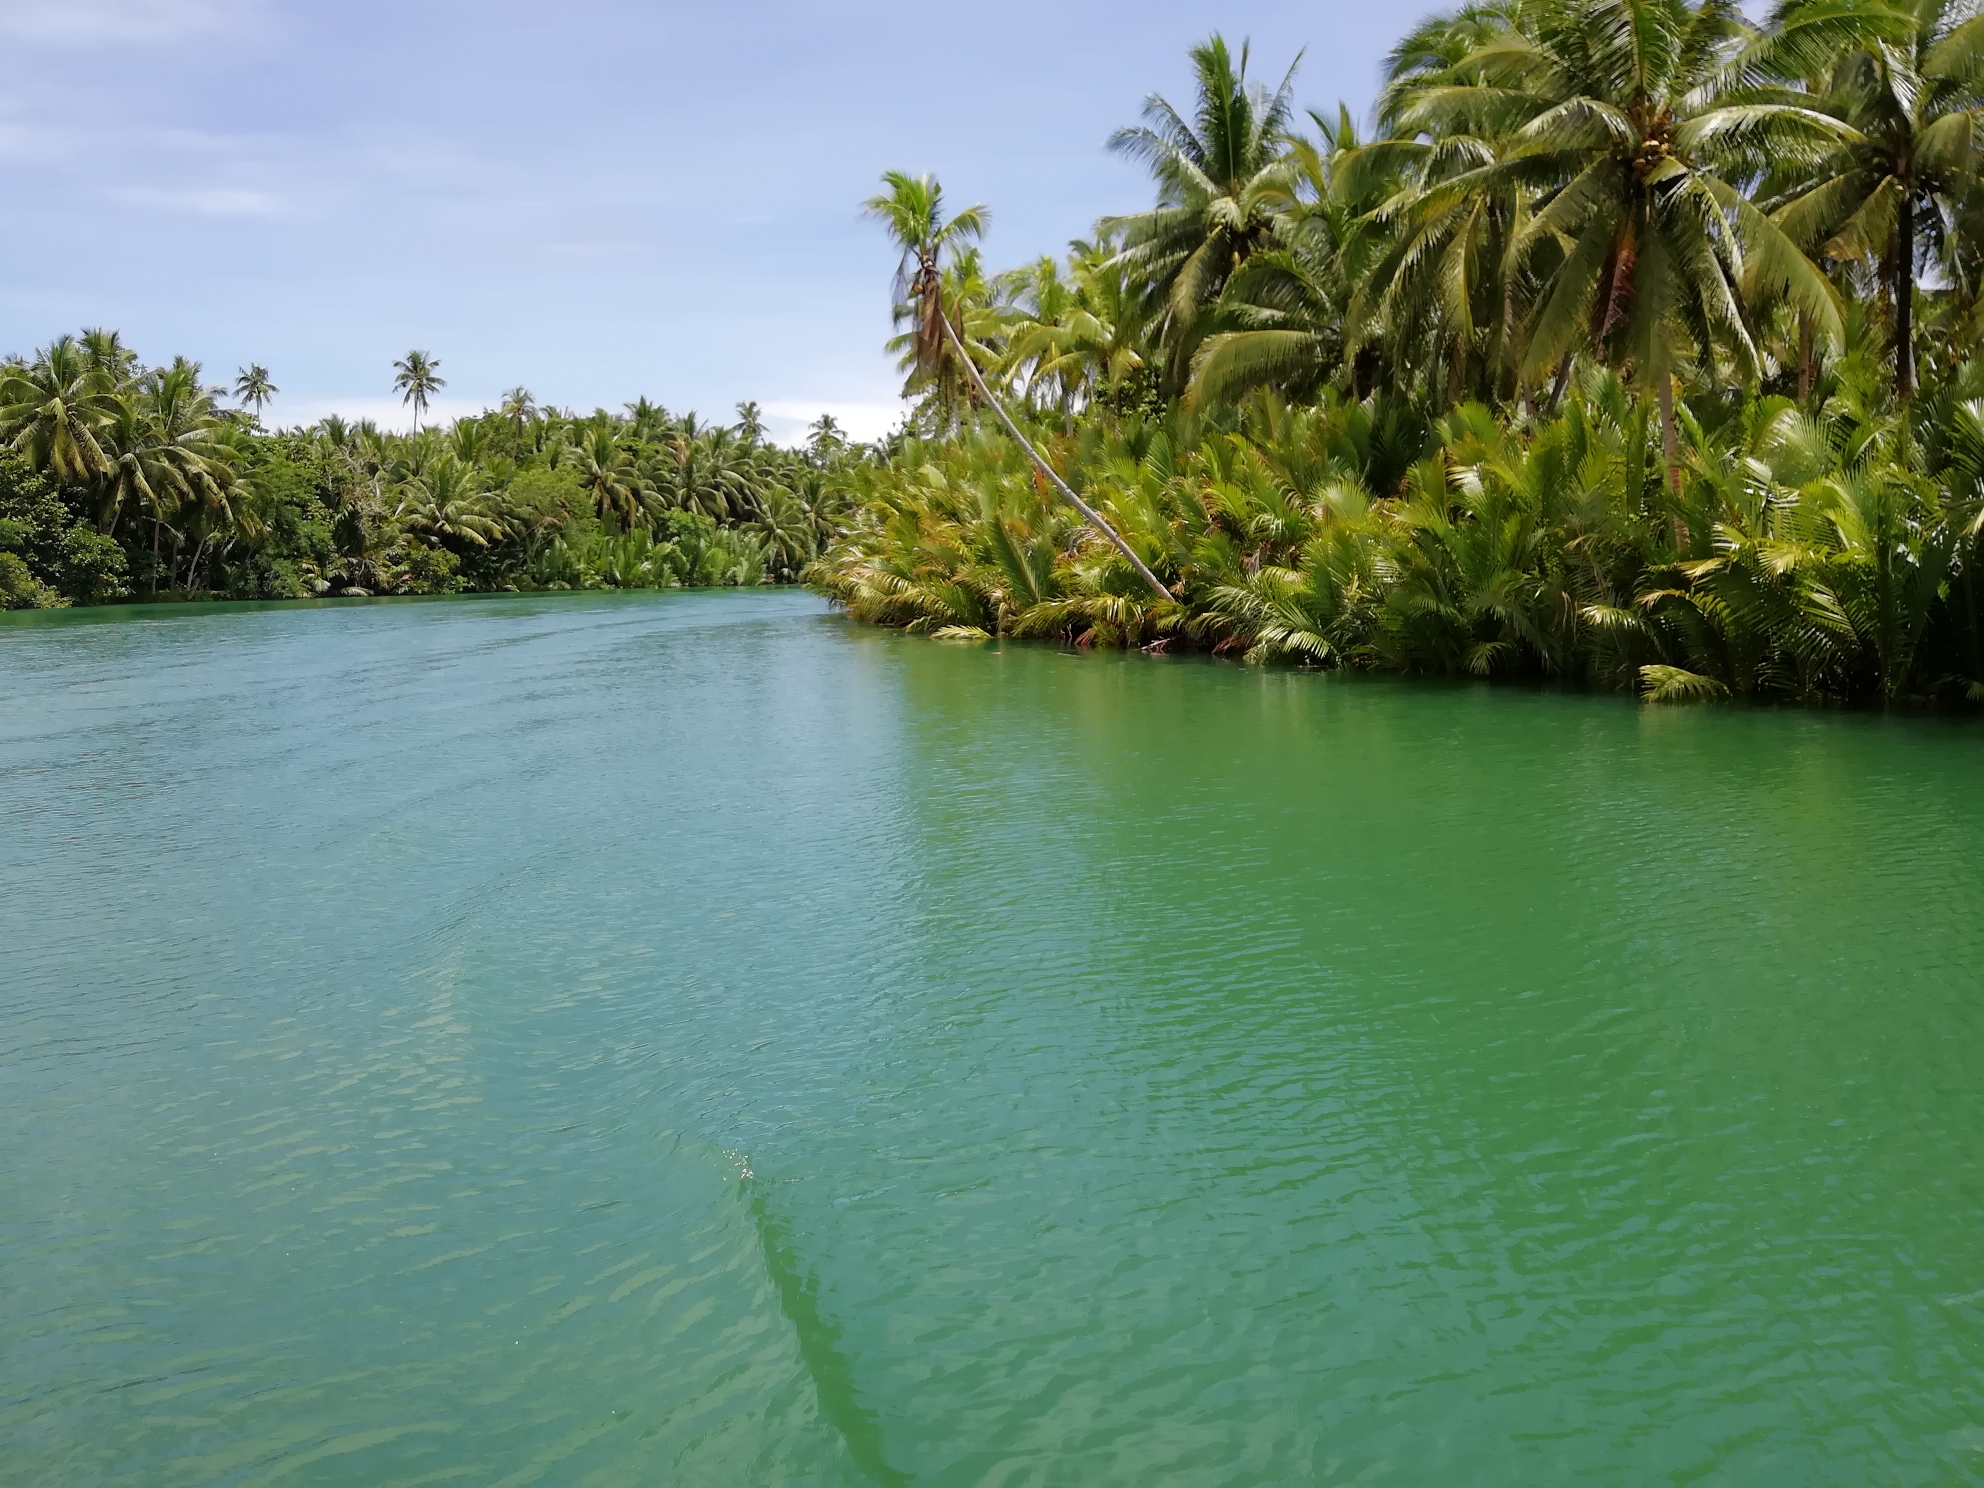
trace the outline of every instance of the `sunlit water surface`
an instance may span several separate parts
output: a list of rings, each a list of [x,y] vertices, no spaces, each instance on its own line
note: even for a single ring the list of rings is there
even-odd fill
[[[46,616],[0,626],[0,1439],[8,1484],[1932,1484],[1984,1474],[1984,1081],[1979,1081],[1984,737],[1960,721],[1638,707],[1623,700],[1254,671],[1204,662],[951,646],[859,628],[794,592]]]

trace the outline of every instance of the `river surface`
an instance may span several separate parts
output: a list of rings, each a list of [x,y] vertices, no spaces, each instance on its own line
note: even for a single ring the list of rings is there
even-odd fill
[[[1203,661],[941,644],[860,627],[791,591],[75,613],[0,623],[0,1474],[9,1485],[361,1485],[1946,1484],[1984,1476],[1984,735],[1976,723],[1787,711],[1648,709],[1620,699],[1259,671]]]

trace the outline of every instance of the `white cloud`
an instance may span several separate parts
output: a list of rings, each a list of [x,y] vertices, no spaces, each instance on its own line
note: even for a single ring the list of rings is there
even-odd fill
[[[886,401],[837,401],[780,400],[768,401],[761,406],[767,428],[774,439],[783,444],[792,445],[804,442],[806,428],[823,414],[831,414],[851,439],[868,442],[884,437],[902,423],[909,407],[900,399]]]
[[[111,194],[117,199],[135,205],[216,217],[271,217],[283,214],[287,205],[282,199],[268,192],[249,189],[216,187],[190,188],[131,187],[118,189]]]
[[[386,431],[407,432],[413,425],[413,412],[396,397],[360,397],[306,400],[292,403],[279,397],[272,401],[261,417],[266,428],[308,427],[333,414],[354,423],[368,418]],[[423,426],[446,425],[459,418],[483,412],[490,405],[476,400],[444,397],[431,400],[422,421]]]
[[[31,41],[92,45],[126,42],[150,42],[227,29],[241,24],[258,5],[258,0],[0,0],[0,33]]]

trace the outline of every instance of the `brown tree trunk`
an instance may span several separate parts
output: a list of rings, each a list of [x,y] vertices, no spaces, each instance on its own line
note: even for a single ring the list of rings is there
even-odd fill
[[[947,316],[940,319],[941,334],[946,335],[957,352],[971,383],[1008,433],[1022,448],[1036,467],[1072,506],[1121,553],[1159,599],[1168,601],[1174,597],[1115,529],[1094,509],[1084,502],[1047,462],[1018,428],[999,401],[985,385],[975,365],[966,354],[961,338]]]
[[[1809,400],[1813,378],[1813,329],[1809,312],[1800,311],[1798,319],[1799,353],[1799,400],[1803,402]]]
[[[1555,414],[1565,393],[1574,359],[1567,353],[1560,363],[1554,378],[1545,412],[1551,415]]]
[[[1893,306],[1894,348],[1897,394],[1904,400],[1911,399],[1915,391],[1915,365],[1912,317],[1915,205],[1912,190],[1905,185],[1898,210],[1894,258]]]
[[[1677,555],[1686,551],[1687,533],[1682,523],[1678,501],[1681,488],[1681,477],[1673,402],[1673,380],[1671,374],[1662,371],[1658,384],[1658,403],[1662,428],[1663,453],[1667,468],[1667,479],[1670,493],[1677,498],[1673,519],[1673,534]]]

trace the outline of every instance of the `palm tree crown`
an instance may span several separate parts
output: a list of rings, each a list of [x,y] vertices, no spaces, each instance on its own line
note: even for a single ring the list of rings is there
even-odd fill
[[[1248,48],[1243,45],[1237,64],[1223,38],[1216,35],[1190,52],[1199,94],[1191,122],[1159,94],[1146,99],[1143,124],[1118,130],[1109,140],[1110,149],[1146,163],[1158,182],[1158,205],[1149,212],[1105,221],[1104,228],[1123,234],[1122,258],[1148,287],[1176,377],[1182,376],[1200,310],[1254,251],[1273,239],[1278,214],[1294,202],[1294,178],[1289,152],[1294,64],[1273,93],[1247,79]]]
[[[863,210],[883,223],[899,252],[895,284],[895,321],[909,328],[910,388],[934,385],[954,393],[955,371],[947,375],[948,355],[944,330],[943,260],[983,234],[989,223],[989,209],[977,204],[945,218],[941,185],[930,175],[914,176],[891,170],[882,177],[889,191],[867,199]]]
[[[259,364],[252,364],[238,373],[234,386],[234,394],[238,401],[254,410],[258,417],[266,405],[281,390],[272,382],[268,370]]]
[[[415,412],[414,426],[417,433],[420,419],[428,407],[431,395],[446,386],[445,380],[439,376],[439,361],[423,351],[413,350],[395,364],[394,388],[403,394],[403,404],[410,404]]]

